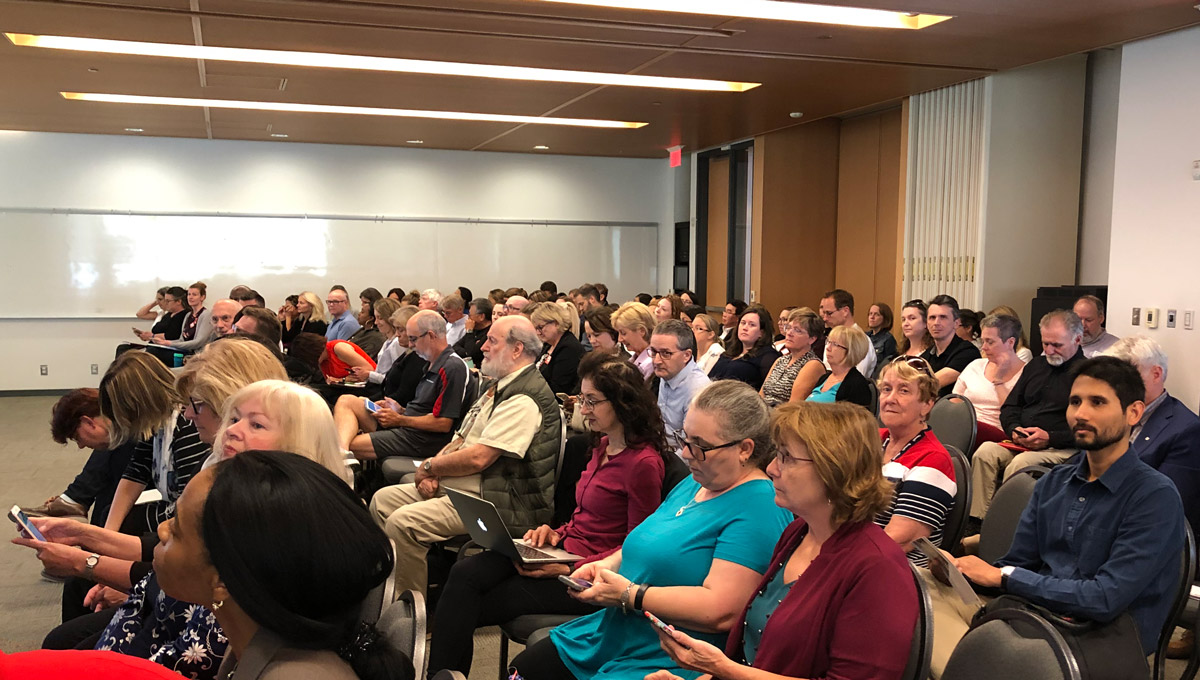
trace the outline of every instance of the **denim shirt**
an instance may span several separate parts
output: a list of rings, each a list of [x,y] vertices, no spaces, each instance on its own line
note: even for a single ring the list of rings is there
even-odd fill
[[[995,566],[1017,566],[1007,580],[1007,591],[1065,615],[1107,623],[1129,610],[1138,628],[1143,648],[1149,655],[1154,649],[1178,585],[1180,557],[1185,535],[1182,502],[1173,483],[1128,450],[1096,481],[1087,481],[1090,468],[1086,455],[1080,452],[1039,480],[1019,523],[1011,548]]]
[[[342,315],[331,318],[325,334],[327,341],[342,340],[347,340],[357,332],[361,327],[354,315],[351,311],[347,310]]]

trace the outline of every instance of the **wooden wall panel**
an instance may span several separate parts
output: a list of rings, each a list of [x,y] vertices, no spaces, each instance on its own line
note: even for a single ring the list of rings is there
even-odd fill
[[[727,299],[729,211],[729,183],[730,161],[728,157],[710,159],[708,167],[707,245],[707,270],[706,289],[704,293],[706,303],[711,306],[723,306]]]

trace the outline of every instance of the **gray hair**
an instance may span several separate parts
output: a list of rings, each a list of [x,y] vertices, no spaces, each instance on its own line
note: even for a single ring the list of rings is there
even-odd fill
[[[746,383],[735,380],[721,380],[708,385],[693,398],[689,408],[705,412],[716,419],[721,437],[726,441],[752,440],[755,445],[749,460],[760,469],[765,469],[773,455],[770,437],[770,410],[756,390]]]
[[[443,297],[442,293],[436,289],[430,288],[421,292],[420,297],[423,298],[427,298],[439,304],[439,308]]]
[[[696,344],[695,335],[689,324],[679,319],[669,319],[661,322],[654,327],[653,331],[653,335],[657,335],[670,336],[675,338],[680,351],[691,350],[694,356],[696,353]]]
[[[1080,317],[1070,310],[1057,309],[1047,313],[1041,319],[1038,325],[1042,328],[1047,328],[1052,322],[1057,322],[1063,325],[1073,337],[1081,337],[1083,334],[1083,325]]]
[[[447,325],[445,319],[432,310],[421,310],[408,320],[411,322],[415,321],[419,335],[424,335],[432,331],[438,338],[445,339],[447,332]]]
[[[1168,370],[1168,357],[1156,341],[1144,335],[1136,335],[1121,339],[1101,354],[1115,357],[1128,362],[1141,370],[1156,366],[1161,367],[1165,383]]]
[[[993,314],[984,317],[980,323],[980,328],[992,328],[996,330],[1001,340],[1015,339],[1019,342],[1022,331],[1022,324],[1018,318],[1004,314]],[[1016,343],[1013,344],[1015,349]]]
[[[452,293],[441,300],[440,307],[443,311],[463,311],[465,304],[463,299],[456,293]]]
[[[514,346],[520,342],[523,347],[523,356],[535,362],[541,355],[543,344],[537,335],[532,323],[525,318],[525,323],[513,323],[508,332],[505,341],[510,346]]]

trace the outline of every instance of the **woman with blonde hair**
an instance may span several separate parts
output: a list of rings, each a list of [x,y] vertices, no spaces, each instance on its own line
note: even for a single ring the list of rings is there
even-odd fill
[[[856,366],[873,349],[870,341],[862,330],[854,326],[835,326],[826,338],[826,357],[830,366],[830,372],[820,379],[808,397],[809,401],[821,403],[848,402],[869,408],[872,401],[868,379],[859,372]]]
[[[324,336],[328,327],[324,312],[324,305],[320,297],[312,291],[305,291],[299,294],[294,315],[284,316],[280,319],[282,327],[282,337],[285,348],[289,346],[293,339],[302,332],[308,332]]]
[[[628,302],[621,305],[612,316],[612,324],[622,345],[633,355],[632,362],[648,381],[653,372],[653,360],[649,352],[650,340],[655,324],[654,319],[647,306],[637,302]]]
[[[249,338],[232,336],[210,344],[186,364],[176,379],[175,388],[185,401],[183,415],[195,425],[202,441],[211,445],[219,429],[227,400],[236,392],[247,384],[266,379],[287,380],[286,371],[276,356],[258,341]]]
[[[720,338],[722,328],[719,322],[711,316],[705,313],[701,313],[696,315],[690,324],[696,339],[697,346],[695,361],[706,374],[711,374],[713,370],[723,360],[728,363],[729,359],[725,356],[725,349]]]
[[[543,344],[542,354],[537,363],[538,369],[554,393],[565,394],[575,394],[579,383],[578,366],[585,352],[582,345],[574,334],[570,316],[564,308],[551,302],[541,302],[529,306],[530,319],[539,338]]]
[[[807,678],[842,677],[896,680],[903,674],[918,612],[915,585],[902,549],[871,519],[891,503],[891,487],[881,474],[874,419],[865,410],[845,404],[825,405],[798,402],[781,405],[773,418],[772,437],[777,451],[767,470],[775,489],[776,503],[796,516],[777,543],[769,567],[731,630],[723,650],[678,630],[656,630],[662,647],[679,667],[717,677],[757,677],[746,665],[772,677]],[[647,676],[647,680],[678,680],[679,675],[665,670]]]
[[[377,367],[373,370],[368,370],[364,367],[356,366],[350,369],[350,376],[355,380],[367,383],[369,385],[378,385],[382,384],[387,373],[401,353],[402,348],[399,342],[400,331],[404,326],[397,327],[392,324],[390,319],[402,306],[399,301],[389,298],[384,298],[374,302],[373,311],[374,325],[382,335],[384,339],[376,358]]]

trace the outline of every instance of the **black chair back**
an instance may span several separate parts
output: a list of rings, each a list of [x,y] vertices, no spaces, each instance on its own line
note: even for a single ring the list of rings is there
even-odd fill
[[[956,646],[942,674],[942,680],[1010,680],[1014,678],[1061,678],[1065,680],[1081,680],[1080,666],[1062,635],[1049,623],[1031,611],[1012,608],[1001,608],[979,619]]]
[[[971,475],[970,461],[964,453],[954,446],[946,445],[946,449],[950,455],[953,465],[957,490],[955,496],[954,505],[950,510],[945,520],[941,544],[946,551],[953,551],[961,541],[966,528],[972,496]]]
[[[998,488],[981,527],[978,555],[982,559],[991,564],[1002,558],[1009,550],[1022,514],[1027,506],[1037,480],[1050,469],[1040,466],[1030,466],[1015,473]]]
[[[965,396],[954,394],[949,394],[937,400],[930,412],[928,422],[938,440],[947,446],[953,446],[969,456],[973,452],[978,426],[974,406]]]
[[[1166,649],[1174,630],[1187,605],[1196,573],[1196,544],[1193,530],[1185,518],[1185,544],[1181,555],[1179,587],[1160,634],[1154,656],[1153,673],[1153,680],[1165,680]]]
[[[870,395],[870,400],[869,409],[874,416],[878,417],[879,413],[879,399],[878,386],[874,380],[869,379],[868,384]]]
[[[901,680],[926,680],[931,672],[933,633],[933,614],[931,598],[926,583],[920,572],[913,564],[909,563],[916,586],[919,606],[918,616],[913,635],[908,661]]]
[[[425,600],[422,594],[413,590],[405,590],[397,600],[385,609],[377,624],[377,628],[395,649],[409,656],[413,663],[415,678],[424,678],[426,669],[426,633],[427,629]]]

